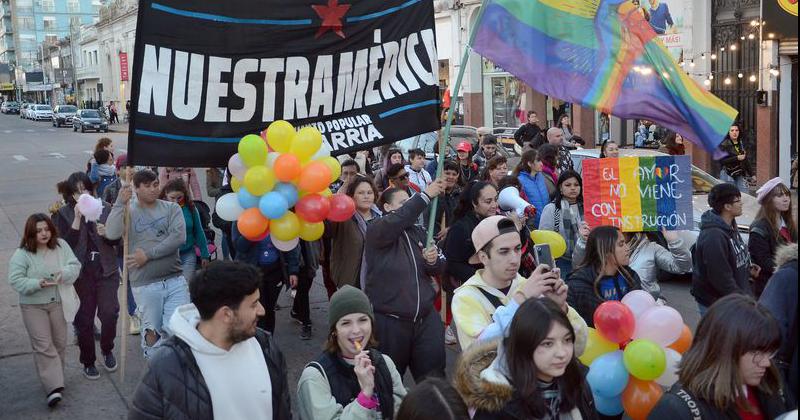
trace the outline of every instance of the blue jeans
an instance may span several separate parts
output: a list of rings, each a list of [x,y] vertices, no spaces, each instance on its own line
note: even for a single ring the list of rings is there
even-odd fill
[[[194,247],[191,250],[185,251],[180,252],[180,256],[182,272],[184,278],[187,282],[192,280],[197,264],[197,258]]]
[[[740,191],[740,192],[749,194],[749,186],[744,176],[740,175],[736,177],[732,177],[728,174],[724,168],[720,171],[720,180],[729,183],[734,184]]]
[[[134,286],[132,290],[137,302],[141,321],[141,344],[145,359],[149,359],[157,347],[172,334],[169,328],[169,321],[173,314],[179,306],[190,303],[189,293],[187,283],[183,276],[178,276],[141,286]],[[157,341],[148,347],[146,337],[151,330],[157,334]]]

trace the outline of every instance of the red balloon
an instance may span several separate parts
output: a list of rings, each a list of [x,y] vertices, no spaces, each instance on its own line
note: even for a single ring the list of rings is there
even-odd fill
[[[264,240],[269,234],[269,228],[267,228],[260,236],[253,238],[247,238],[252,242],[260,242]]]
[[[635,330],[635,319],[632,311],[625,305],[617,301],[605,301],[595,311],[593,317],[594,325],[598,332],[606,339],[615,343],[622,344],[630,340]]]
[[[348,220],[355,213],[355,204],[352,198],[343,194],[334,194],[330,199],[330,212],[328,215],[328,220],[335,222],[342,222]]]
[[[317,223],[323,221],[329,214],[331,207],[329,200],[325,197],[323,197],[318,194],[309,194],[300,199],[295,206],[295,214],[303,220],[309,223]]]

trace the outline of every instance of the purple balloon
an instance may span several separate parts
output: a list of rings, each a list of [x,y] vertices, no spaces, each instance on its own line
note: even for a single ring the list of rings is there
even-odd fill
[[[643,290],[635,290],[628,293],[622,298],[621,302],[630,308],[633,313],[635,318],[638,319],[645,312],[656,305],[656,301],[651,294]]]

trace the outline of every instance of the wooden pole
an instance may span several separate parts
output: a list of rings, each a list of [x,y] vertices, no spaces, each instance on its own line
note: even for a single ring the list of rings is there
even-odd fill
[[[129,331],[129,320],[130,316],[127,311],[128,301],[128,268],[126,258],[129,253],[129,235],[128,235],[130,224],[130,202],[129,200],[123,211],[123,222],[124,224],[122,236],[123,246],[123,265],[121,277],[122,277],[122,300],[120,308],[125,313],[122,317],[121,345],[120,358],[120,384],[124,383],[126,366],[127,342],[127,338]],[[129,167],[125,167],[123,175],[124,185],[130,185],[130,180],[128,176],[129,172]]]

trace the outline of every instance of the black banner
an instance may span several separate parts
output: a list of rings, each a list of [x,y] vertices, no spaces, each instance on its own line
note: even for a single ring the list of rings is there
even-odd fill
[[[128,146],[130,163],[138,165],[224,167],[242,135],[258,133],[274,120],[288,120],[297,127],[312,125],[318,128],[334,155],[365,149],[439,129],[439,98],[433,3],[429,0],[388,0],[372,2],[348,0],[274,0],[255,2],[248,0],[140,0],[131,97],[132,111]]]

